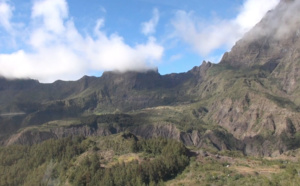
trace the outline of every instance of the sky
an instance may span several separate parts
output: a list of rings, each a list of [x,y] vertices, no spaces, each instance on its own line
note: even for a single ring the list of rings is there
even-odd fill
[[[0,75],[9,78],[27,78],[36,79],[44,83],[50,83],[56,80],[76,80],[85,75],[100,76],[105,71],[144,71],[158,68],[159,74],[164,74],[185,72],[201,64],[203,60],[218,63],[225,52],[230,50],[233,45],[247,32],[262,19],[266,12],[274,8],[280,0],[216,0],[212,1],[190,0],[186,1],[178,0],[108,0],[32,0],[28,1],[20,0],[0,0]]]

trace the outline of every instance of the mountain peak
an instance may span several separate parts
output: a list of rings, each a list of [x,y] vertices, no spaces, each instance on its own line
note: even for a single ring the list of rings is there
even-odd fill
[[[275,65],[270,65],[275,67],[288,56],[300,54],[300,16],[294,16],[299,14],[300,6],[300,1],[288,0],[282,0],[274,10],[268,12],[261,21],[240,40],[236,44],[229,53],[225,53],[220,63],[227,64],[237,67],[243,67],[260,66],[267,65],[271,63]]]

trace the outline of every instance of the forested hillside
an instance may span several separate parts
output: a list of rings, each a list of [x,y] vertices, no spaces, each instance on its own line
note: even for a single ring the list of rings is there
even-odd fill
[[[184,170],[189,163],[188,151],[183,144],[175,141],[161,138],[147,140],[139,139],[130,133],[122,133],[122,134],[106,137],[98,138],[70,137],[58,140],[49,140],[37,145],[29,146],[25,146],[16,145],[0,148],[0,173],[1,177],[0,181],[0,185],[69,185],[149,185],[163,184],[164,181],[174,178],[179,173]]]

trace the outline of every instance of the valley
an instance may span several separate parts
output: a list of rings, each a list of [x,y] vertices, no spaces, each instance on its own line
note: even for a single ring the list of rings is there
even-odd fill
[[[266,14],[264,18],[226,53],[218,64],[205,61],[186,72],[161,75],[158,69],[146,70],[142,72],[132,71],[121,72],[117,71],[105,71],[101,77],[85,76],[76,81],[64,81],[58,80],[52,83],[43,83],[30,79],[8,79],[0,76],[0,185],[186,185],[297,185],[300,180],[299,150],[300,146],[300,21],[299,17],[290,14],[290,12],[299,12],[300,5],[297,0],[281,0],[278,6]]]

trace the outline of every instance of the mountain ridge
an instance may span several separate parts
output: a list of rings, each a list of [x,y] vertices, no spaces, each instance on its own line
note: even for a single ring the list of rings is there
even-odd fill
[[[42,84],[32,80],[17,80],[7,81],[0,78],[0,113],[25,113],[21,115],[0,115],[0,127],[5,129],[0,134],[1,144],[28,144],[37,143],[49,138],[59,138],[70,135],[108,135],[128,130],[134,134],[145,138],[161,136],[183,141],[187,145],[193,145],[199,147],[207,147],[219,150],[239,150],[246,154],[264,156],[275,156],[287,151],[300,148],[300,78],[299,74],[300,64],[300,41],[298,33],[300,25],[300,18],[294,18],[293,13],[299,12],[300,1],[285,0],[280,2],[276,8],[271,11],[228,52],[223,57],[219,64],[205,62],[185,73],[176,74],[160,75],[157,70],[142,73],[138,72],[106,72],[100,77],[91,77],[85,76],[78,80],[69,82],[57,81],[51,84]]]

